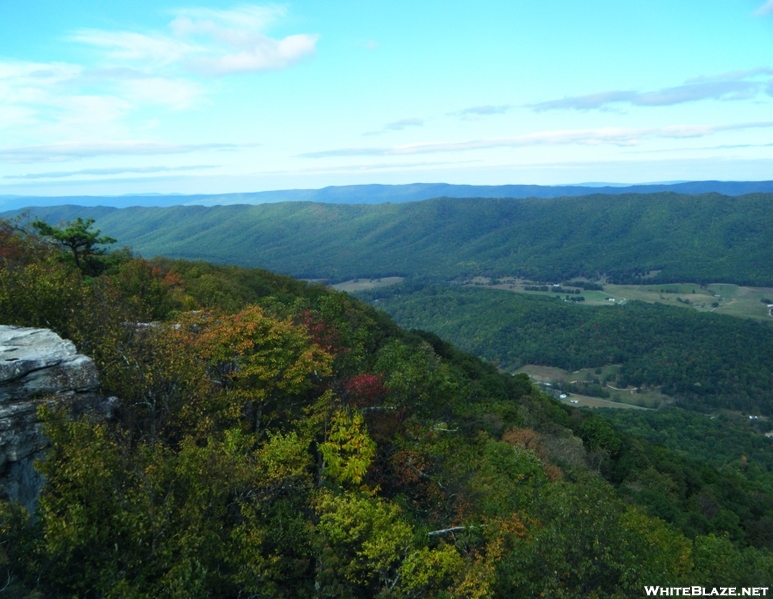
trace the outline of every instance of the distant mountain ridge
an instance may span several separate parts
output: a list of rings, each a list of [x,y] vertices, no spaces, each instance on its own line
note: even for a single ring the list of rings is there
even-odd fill
[[[280,190],[246,193],[181,195],[175,194],[159,194],[112,196],[0,196],[0,210],[6,211],[35,206],[77,205],[84,206],[108,206],[118,208],[135,207],[162,207],[182,205],[200,205],[204,206],[271,203],[294,201],[345,204],[369,204],[414,202],[439,197],[462,198],[545,198],[572,197],[593,194],[655,193],[668,191],[685,194],[700,194],[714,192],[729,196],[737,196],[752,193],[773,193],[773,181],[694,181],[690,182],[622,186],[592,184],[564,186],[518,185],[458,185],[442,183],[419,183],[400,185],[382,185],[378,184],[339,186],[331,186],[319,189]]]
[[[659,283],[683,281],[732,283],[773,287],[773,244],[769,241],[773,225],[773,194],[752,194],[734,197],[717,194],[688,195],[666,192],[650,194],[625,193],[588,195],[580,197],[506,199],[490,198],[438,198],[425,201],[368,205],[301,202],[221,206],[177,206],[162,208],[125,208],[68,206],[37,208],[31,212],[53,224],[81,217],[96,219],[96,227],[147,257],[156,255],[259,267],[302,278],[324,278],[331,282],[357,278],[401,276],[451,280],[475,275],[516,276],[555,282],[578,276],[608,276],[611,281]]]

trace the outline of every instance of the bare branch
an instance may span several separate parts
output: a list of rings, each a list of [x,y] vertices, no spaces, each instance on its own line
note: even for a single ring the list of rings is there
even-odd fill
[[[475,529],[476,528],[473,526],[464,527],[466,526],[458,526],[460,527],[455,527],[433,531],[428,533],[428,536],[439,536],[456,532],[459,532],[467,530]]]

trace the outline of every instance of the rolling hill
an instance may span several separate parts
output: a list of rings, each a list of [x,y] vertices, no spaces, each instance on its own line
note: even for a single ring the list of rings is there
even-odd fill
[[[598,375],[596,383],[612,389],[623,390],[629,399],[644,397],[632,393],[657,387],[683,407],[704,411],[727,409],[773,415],[773,338],[770,323],[635,301],[613,306],[583,306],[554,297],[543,297],[465,286],[422,285],[414,283],[381,288],[357,294],[389,314],[402,327],[425,329],[509,371],[530,364],[558,367],[570,372],[616,365],[615,374]]]
[[[525,375],[512,376],[458,350],[431,333],[401,330],[384,314],[343,293],[259,270],[161,259],[152,264],[123,252],[104,258],[102,275],[86,276],[63,249],[0,222],[0,322],[23,326],[51,326],[94,359],[105,395],[116,398],[114,416],[78,415],[45,400],[39,413],[52,444],[39,468],[45,479],[35,516],[0,497],[0,574],[10,597],[373,597],[632,597],[646,585],[765,585],[773,584],[773,491],[761,428],[734,426],[743,439],[726,436],[724,426],[688,414],[669,416],[669,423],[686,423],[692,435],[724,435],[723,460],[695,461],[615,428],[597,414],[557,403],[532,386]],[[126,326],[154,318],[155,327]]]
[[[441,197],[470,198],[549,198],[583,196],[591,193],[602,194],[675,192],[685,194],[720,193],[724,195],[735,196],[753,193],[773,193],[773,181],[694,181],[673,183],[632,185],[585,184],[564,186],[524,185],[457,185],[442,183],[420,183],[397,185],[370,184],[366,185],[332,186],[319,189],[302,189],[278,190],[244,193],[210,194],[151,194],[112,196],[71,196],[65,197],[0,195],[0,210],[12,210],[32,206],[55,206],[65,204],[72,204],[84,206],[107,206],[119,208],[134,207],[164,207],[182,205],[199,205],[206,206],[244,204],[257,204],[296,201],[345,204],[371,204],[412,202]]]
[[[755,194],[733,197],[716,194],[682,195],[666,192],[653,194],[626,194],[536,199],[441,198],[401,204],[353,205],[300,202],[206,207],[128,208],[65,206],[34,209],[33,214],[54,223],[79,216],[97,219],[97,227],[148,257],[157,255],[260,267],[299,277],[327,279],[332,282],[359,277],[407,276],[446,280],[478,274],[523,276],[550,282],[578,276],[607,276],[611,281],[660,283],[685,280],[760,285],[773,285],[773,253],[768,232],[773,229],[772,194]]]

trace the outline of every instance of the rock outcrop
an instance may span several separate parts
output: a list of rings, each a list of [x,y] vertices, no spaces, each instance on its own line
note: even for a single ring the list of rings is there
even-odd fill
[[[0,498],[18,501],[33,511],[44,479],[33,468],[34,461],[43,455],[48,442],[43,433],[37,414],[38,405],[47,401],[65,402],[73,413],[95,412],[108,417],[112,402],[97,394],[99,382],[96,366],[91,359],[78,353],[73,343],[63,339],[50,330],[0,325]]]

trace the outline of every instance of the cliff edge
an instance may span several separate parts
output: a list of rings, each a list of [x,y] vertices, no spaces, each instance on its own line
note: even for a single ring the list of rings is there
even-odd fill
[[[43,402],[66,402],[69,410],[76,414],[95,411],[104,416],[109,415],[109,407],[113,402],[97,394],[99,379],[95,364],[91,359],[78,353],[73,343],[60,337],[51,330],[0,325],[0,499],[17,501],[33,512],[43,480],[33,467],[34,461],[43,457],[48,442],[43,433],[36,409]]]

